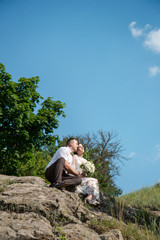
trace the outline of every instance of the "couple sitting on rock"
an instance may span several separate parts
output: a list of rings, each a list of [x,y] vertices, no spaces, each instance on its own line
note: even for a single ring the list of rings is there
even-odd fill
[[[97,179],[89,177],[86,177],[86,175],[81,168],[81,164],[86,164],[87,160],[83,158],[84,149],[82,144],[79,144],[77,140],[73,138],[70,138],[67,142],[67,147],[62,147],[58,149],[46,167],[45,172],[45,176],[47,180],[51,183],[50,187],[54,187],[60,189],[62,189],[69,186],[72,187],[76,186],[75,187],[75,192],[79,194],[83,194],[87,195],[86,200],[89,204],[94,205],[98,205],[99,203],[99,188]],[[72,157],[72,153],[76,153],[74,152],[78,153],[73,156]]]

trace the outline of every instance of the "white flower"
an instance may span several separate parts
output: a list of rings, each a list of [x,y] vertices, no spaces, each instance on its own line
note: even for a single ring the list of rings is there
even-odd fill
[[[81,166],[80,166],[82,170],[84,170],[85,173],[94,173],[95,172],[95,168],[94,164],[88,161],[85,163],[81,164]]]

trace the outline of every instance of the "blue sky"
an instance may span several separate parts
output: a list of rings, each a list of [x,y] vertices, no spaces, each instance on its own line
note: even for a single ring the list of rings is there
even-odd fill
[[[159,181],[160,175],[160,101],[160,0],[154,0],[121,0],[96,0],[66,0],[48,0],[44,1],[40,0],[29,1],[15,0],[0,0],[0,20],[1,24],[0,39],[0,62],[4,64],[8,73],[12,74],[12,78],[15,82],[21,77],[27,77],[40,76],[39,92],[44,98],[51,97],[55,100],[59,100],[66,103],[66,118],[61,118],[59,127],[56,133],[62,136],[96,132],[101,129],[105,131],[117,131],[122,144],[125,150],[123,155],[130,159],[121,168],[121,176],[116,179],[117,186],[122,187],[124,194],[146,186],[150,186]]]

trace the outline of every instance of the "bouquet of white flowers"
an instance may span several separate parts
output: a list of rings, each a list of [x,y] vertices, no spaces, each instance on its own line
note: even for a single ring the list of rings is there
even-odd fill
[[[80,168],[87,174],[91,174],[95,172],[95,165],[91,162],[87,161],[86,163],[81,164]]]

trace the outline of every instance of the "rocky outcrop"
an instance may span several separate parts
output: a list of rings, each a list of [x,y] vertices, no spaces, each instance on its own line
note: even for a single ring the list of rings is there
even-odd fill
[[[63,190],[63,191],[53,188],[49,188],[43,179],[38,177],[19,177],[0,175],[0,240],[16,240],[14,239],[23,240],[34,240],[32,239],[42,240],[59,239],[84,240],[116,239],[123,240],[123,238],[120,231],[115,229],[109,232],[100,235],[90,227],[90,220],[98,218],[108,218],[111,222],[113,218],[109,216],[100,209],[104,207],[102,203],[98,210],[93,208],[91,210],[89,207],[85,206],[82,200],[76,193]]]

